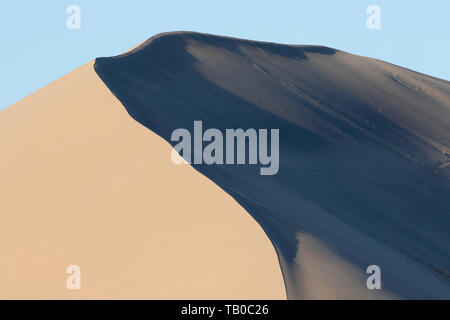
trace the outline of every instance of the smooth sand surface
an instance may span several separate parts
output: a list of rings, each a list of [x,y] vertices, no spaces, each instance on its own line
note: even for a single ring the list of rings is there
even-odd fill
[[[231,195],[258,221],[272,241],[279,256],[289,299],[352,298],[364,299],[393,298],[415,299],[450,298],[450,114],[450,83],[387,63],[320,46],[299,46],[259,42],[190,32],[176,32],[157,35],[130,52],[120,56],[96,59],[95,69],[104,82],[122,103],[133,118],[168,141],[174,128],[192,129],[194,120],[202,120],[204,129],[251,128],[280,129],[280,170],[275,176],[259,176],[259,165],[193,165],[197,169]],[[381,268],[382,290],[372,291],[366,287],[366,268],[375,264]]]
[[[261,228],[235,200],[212,182],[188,165],[175,166],[170,160],[171,146],[161,138],[131,118],[117,99],[113,96],[94,71],[92,61],[1,112],[0,113],[0,299],[105,299],[114,298],[135,299],[286,299],[286,293],[276,253],[270,241]],[[81,290],[66,289],[66,267],[78,264],[81,268]]]

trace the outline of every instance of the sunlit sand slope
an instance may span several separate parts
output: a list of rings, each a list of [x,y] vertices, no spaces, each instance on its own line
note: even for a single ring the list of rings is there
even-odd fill
[[[96,74],[90,62],[0,113],[0,299],[95,298],[110,298],[205,299],[216,298],[239,299],[282,299],[286,297],[282,275],[274,248],[261,228],[245,210],[215,184],[189,166],[175,166],[170,159],[171,145],[132,119]],[[70,264],[81,267],[81,290],[68,290],[66,269]]]

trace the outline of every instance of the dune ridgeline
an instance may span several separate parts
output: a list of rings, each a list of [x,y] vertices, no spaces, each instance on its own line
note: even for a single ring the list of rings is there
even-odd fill
[[[450,299],[450,83],[390,64],[321,46],[282,45],[187,32],[159,34],[123,55],[96,59],[10,107],[0,113],[0,255],[0,298],[97,298],[356,299]],[[268,175],[261,174],[260,166],[241,164],[209,164],[195,161],[190,165],[175,165],[171,159],[174,130],[181,128],[193,130],[195,121],[201,121],[204,129],[214,128],[223,133],[229,128],[279,129],[279,159],[276,170]],[[82,290],[69,291],[65,286],[66,266],[79,265],[83,273]],[[382,289],[367,288],[368,266],[379,266]]]

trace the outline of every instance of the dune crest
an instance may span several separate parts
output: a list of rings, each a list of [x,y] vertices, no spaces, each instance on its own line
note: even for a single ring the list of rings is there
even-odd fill
[[[133,118],[169,142],[171,133],[178,128],[190,128],[195,120],[202,120],[205,128],[280,128],[280,166],[278,174],[273,176],[259,176],[255,168],[247,166],[192,165],[200,172],[213,181],[241,204],[263,228],[277,250],[289,298],[450,298],[449,276],[450,272],[450,170],[450,86],[449,82],[431,77],[377,60],[353,55],[327,47],[282,45],[188,32],[177,32],[157,35],[130,52],[116,57],[98,58],[95,63],[96,72]],[[371,292],[364,287],[366,267],[376,265],[381,268],[383,288],[380,292]],[[317,270],[311,270],[311,260],[319,264]],[[313,288],[313,278],[320,288]]]

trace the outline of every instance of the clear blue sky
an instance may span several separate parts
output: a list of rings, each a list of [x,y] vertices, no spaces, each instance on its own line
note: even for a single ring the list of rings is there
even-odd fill
[[[117,55],[157,33],[169,31],[184,30],[203,32],[259,40],[296,44],[320,44],[357,54],[380,59],[444,79],[450,80],[450,0],[293,0],[289,1],[277,0],[200,0],[128,0],[124,1],[106,0],[0,0],[0,37],[2,46],[0,52],[0,110],[19,100],[95,57]],[[381,8],[381,30],[369,30],[366,26],[367,15],[366,10],[371,3]],[[69,30],[66,26],[67,15],[66,10],[73,3],[81,8],[81,30]]]

